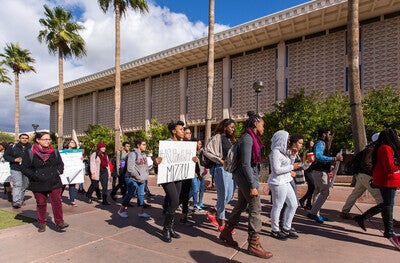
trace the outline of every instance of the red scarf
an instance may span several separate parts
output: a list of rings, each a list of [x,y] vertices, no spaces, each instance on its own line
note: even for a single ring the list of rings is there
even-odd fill
[[[253,141],[252,150],[252,161],[251,159],[252,164],[260,164],[261,162],[261,148],[263,148],[263,144],[260,136],[255,134],[253,130],[249,128],[247,130],[248,134],[252,137]]]
[[[109,164],[108,157],[106,153],[103,153],[100,155],[99,156],[101,162],[101,166],[104,168],[107,168]]]
[[[54,148],[50,145],[48,145],[50,146],[45,148],[43,147],[38,143],[34,143],[31,149],[34,155],[38,156],[43,162],[45,162],[49,159],[50,155],[54,152]]]

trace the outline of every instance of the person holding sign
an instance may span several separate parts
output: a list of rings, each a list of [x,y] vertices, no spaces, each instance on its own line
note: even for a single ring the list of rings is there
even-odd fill
[[[64,229],[70,225],[64,222],[62,206],[60,196],[62,188],[62,184],[60,176],[64,171],[64,164],[57,149],[54,149],[51,145],[50,133],[46,132],[37,132],[35,136],[35,142],[31,149],[27,150],[24,155],[22,160],[21,169],[22,173],[29,179],[29,188],[35,196],[37,208],[38,232],[44,232],[46,228],[47,200],[50,197],[53,214],[56,227],[60,230]]]
[[[70,201],[70,205],[74,207],[77,207],[77,204],[75,203],[76,189],[75,184],[68,184],[69,196]],[[77,149],[77,145],[74,139],[67,139],[64,141],[63,148],[64,149]],[[61,198],[64,190],[65,190],[66,186],[67,185],[63,185],[61,194]]]
[[[128,154],[125,159],[126,165],[125,163],[124,169],[120,171],[120,175],[124,173],[125,182],[127,189],[127,193],[123,198],[121,206],[118,212],[118,215],[123,218],[127,218],[128,216],[125,210],[126,210],[130,203],[131,198],[133,197],[135,192],[137,192],[137,199],[139,210],[138,216],[141,218],[149,218],[150,216],[144,210],[144,205],[145,183],[149,176],[149,166],[147,161],[147,157],[145,152],[147,147],[145,139],[139,139],[134,142],[135,147],[133,151]],[[154,159],[154,164],[159,164],[163,158],[158,157]]]

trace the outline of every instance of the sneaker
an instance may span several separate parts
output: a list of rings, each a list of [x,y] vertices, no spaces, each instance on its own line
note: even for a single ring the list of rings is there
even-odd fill
[[[46,224],[39,224],[38,227],[38,232],[45,232],[46,228]]]
[[[324,218],[321,216],[319,216],[309,213],[307,215],[308,219],[309,218],[316,221],[318,223],[324,223]]]
[[[285,234],[281,231],[271,231],[271,237],[275,238],[279,240],[283,241],[287,240],[287,235]]]
[[[137,215],[141,218],[148,218],[151,216],[145,212],[141,213],[140,213]]]
[[[199,203],[198,207],[202,209],[206,208],[205,207],[203,203]]]
[[[343,219],[350,220],[354,218],[349,214],[351,213],[341,212],[339,216]]]
[[[391,236],[393,237],[388,238],[393,245],[394,245],[396,249],[400,250],[400,242],[399,237],[395,235],[396,236]]]
[[[13,208],[17,209],[21,208],[22,205],[19,203],[14,203],[13,206]]]
[[[123,218],[127,218],[128,216],[126,212],[124,210],[123,212],[119,211],[118,210],[118,215]]]
[[[75,207],[77,207],[77,204],[75,202],[71,202],[70,205],[70,206]]]
[[[219,224],[216,218],[216,216],[211,215],[208,211],[206,214],[206,217],[214,226],[219,227]]]
[[[293,239],[297,239],[299,237],[296,231],[294,230],[296,229],[291,228],[293,229],[288,230],[282,229],[282,233],[286,235],[288,237],[286,238]]]
[[[61,230],[66,228],[70,225],[64,222],[61,223],[57,224],[56,225],[59,230]]]

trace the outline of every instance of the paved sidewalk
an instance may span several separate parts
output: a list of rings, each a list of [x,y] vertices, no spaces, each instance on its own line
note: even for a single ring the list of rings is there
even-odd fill
[[[77,208],[66,205],[68,192],[64,191],[64,217],[70,225],[64,233],[56,232],[50,219],[45,233],[37,233],[37,223],[0,230],[0,254],[3,262],[140,262],[166,262],[170,263],[191,262],[263,262],[267,261],[244,253],[247,246],[246,218],[247,214],[243,213],[242,221],[234,236],[243,249],[238,250],[225,246],[218,238],[218,232],[205,218],[204,212],[195,214],[190,218],[196,223],[193,227],[182,226],[177,222],[175,229],[182,235],[182,239],[174,239],[171,244],[161,241],[163,219],[161,208],[163,193],[162,187],[150,186],[151,191],[158,196],[148,202],[153,206],[146,211],[153,217],[146,220],[137,217],[137,207],[128,208],[128,219],[120,218],[116,213],[119,207],[118,203],[114,202],[109,206],[104,206],[95,202],[87,204],[83,195],[77,194]],[[364,232],[351,220],[344,220],[338,217],[343,202],[329,201],[324,205],[323,214],[331,220],[323,224],[317,224],[305,217],[306,212],[300,208],[297,211],[293,226],[298,230],[300,238],[296,240],[279,241],[269,236],[270,227],[268,215],[271,209],[268,196],[263,196],[263,228],[261,243],[265,249],[272,251],[274,255],[268,262],[361,262],[399,262],[400,251],[395,250],[389,241],[383,238],[381,232],[374,227],[382,228],[381,219],[377,217],[366,223],[368,231]],[[13,209],[5,199],[0,199],[0,208],[34,218],[36,204],[31,192],[27,192],[26,205],[19,210]],[[209,191],[205,195],[205,205],[215,205],[216,193]],[[357,204],[359,208],[364,211],[372,205],[366,204]],[[395,217],[400,218],[399,207],[395,207]],[[234,206],[228,205],[228,215]],[[359,214],[355,206],[351,212]],[[51,208],[49,204],[48,213],[51,218]]]

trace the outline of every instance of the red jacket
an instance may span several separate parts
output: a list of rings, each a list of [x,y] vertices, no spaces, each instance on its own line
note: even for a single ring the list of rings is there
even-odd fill
[[[392,148],[386,144],[382,144],[379,148],[377,154],[377,161],[374,167],[372,172],[374,185],[382,187],[393,188],[400,188],[400,175],[399,166],[394,163],[394,153]]]

